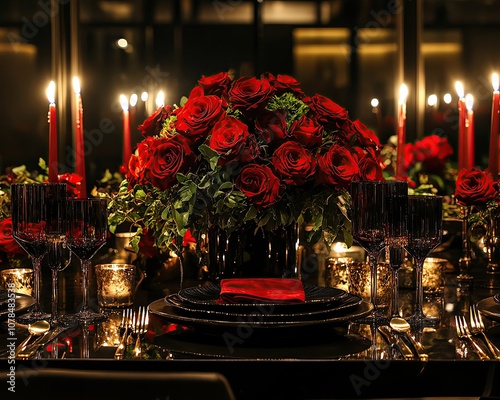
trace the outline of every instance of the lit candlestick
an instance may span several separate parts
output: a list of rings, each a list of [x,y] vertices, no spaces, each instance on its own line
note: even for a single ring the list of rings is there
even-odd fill
[[[80,82],[78,78],[74,76],[73,81],[73,86],[75,94],[75,138],[74,142],[75,148],[75,169],[76,173],[83,178],[81,184],[80,195],[81,199],[86,197],[86,179],[85,156],[84,142],[83,125],[83,108],[80,90]]]
[[[130,109],[129,107],[130,115],[130,126],[131,132],[135,132],[134,133],[138,131],[137,126],[136,120],[137,110],[138,95],[134,93],[130,97],[129,101]]]
[[[492,76],[493,93],[492,102],[492,110],[491,119],[490,136],[489,159],[489,171],[495,181],[498,179],[499,163],[499,155],[498,157],[499,149],[499,104],[500,100],[499,83],[499,79],[498,74],[494,73]]]
[[[408,89],[406,85],[402,84],[400,88],[400,95],[398,103],[398,118],[397,141],[397,161],[396,176],[401,177],[405,176],[404,165],[404,151],[406,139],[406,101],[408,94]]]
[[[163,91],[159,91],[156,98],[156,104],[157,108],[164,107],[164,100],[165,98],[164,93]]]
[[[467,94],[465,100],[467,112],[467,119],[466,123],[467,133],[466,135],[467,139],[467,155],[466,159],[467,161],[466,168],[469,169],[473,168],[475,163],[475,158],[474,151],[475,153],[474,140],[474,113],[472,109],[473,105],[473,97],[471,94]]]
[[[458,113],[459,117],[458,126],[458,169],[459,171],[467,167],[467,141],[466,134],[467,136],[466,123],[466,107],[464,95],[464,90],[463,86],[461,82],[457,81],[455,85],[456,90],[459,97],[458,104]]]
[[[141,99],[144,104],[144,116],[146,117],[150,115],[150,112],[148,104],[148,96],[149,98],[148,92],[145,91],[141,93]]]
[[[121,94],[120,97],[120,102],[123,112],[122,111],[123,127],[123,162],[122,160],[123,165],[128,165],[129,160],[131,156],[131,150],[130,127],[130,118],[128,106],[128,101],[125,95]]]
[[[58,182],[58,148],[57,125],[56,117],[55,94],[55,82],[51,81],[46,91],[46,93],[49,103],[48,119],[49,127],[49,156],[48,160],[49,182],[54,183]]]

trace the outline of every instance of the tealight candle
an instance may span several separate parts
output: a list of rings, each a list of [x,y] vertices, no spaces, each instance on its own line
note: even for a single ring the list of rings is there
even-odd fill
[[[348,284],[349,292],[361,296],[366,301],[370,301],[371,287],[371,276],[369,264],[365,262],[353,262],[348,265]],[[391,271],[388,263],[378,263],[377,270],[377,308],[384,310],[388,310],[391,302],[391,288],[392,286]]]
[[[127,307],[132,305],[135,291],[135,281],[136,273],[135,266],[131,264],[100,264],[95,266],[95,271],[97,283],[97,297],[99,306],[104,307]]]
[[[0,281],[2,288],[18,293],[25,294],[31,297],[33,290],[33,270],[25,268],[15,268],[13,269],[8,269],[0,271]]]

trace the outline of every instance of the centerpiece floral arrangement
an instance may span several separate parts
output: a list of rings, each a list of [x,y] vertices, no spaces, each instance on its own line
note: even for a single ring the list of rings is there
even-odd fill
[[[351,244],[348,187],[352,180],[366,180],[383,179],[380,141],[360,120],[351,120],[347,110],[323,95],[306,96],[296,79],[287,75],[263,74],[259,77],[242,77],[235,79],[224,71],[210,76],[202,76],[187,98],[182,98],[179,105],[167,105],[159,108],[138,127],[144,138],[137,146],[128,163],[128,170],[118,192],[110,196],[110,228],[113,233],[120,224],[129,223],[139,231],[131,245],[139,252],[140,239],[149,238],[158,249],[170,248],[189,232],[196,236],[215,224],[229,234],[247,223],[253,223],[256,229],[267,231],[294,223],[307,224],[311,229],[310,235],[326,231],[334,237],[341,233],[345,243]]]

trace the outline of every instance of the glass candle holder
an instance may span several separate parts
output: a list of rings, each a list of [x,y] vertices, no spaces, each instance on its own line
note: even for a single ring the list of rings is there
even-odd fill
[[[348,284],[349,292],[361,296],[366,301],[370,300],[371,277],[369,265],[364,262],[353,262],[348,265]],[[391,298],[391,286],[392,282],[391,277],[391,271],[388,263],[383,262],[377,264],[377,303],[376,305],[378,309],[386,310],[389,309]]]
[[[423,278],[422,280],[423,290],[426,295],[434,295],[443,294],[444,290],[445,282],[445,271],[447,263],[447,259],[430,257],[424,261],[423,270]]]
[[[99,264],[95,266],[95,272],[97,284],[97,297],[99,306],[107,308],[125,307],[132,306],[135,292],[136,274],[136,269],[135,265],[129,264]]]
[[[2,288],[8,290],[18,293],[27,294],[25,295],[31,296],[33,292],[33,270],[26,268],[15,268],[13,269],[8,269],[0,271],[0,283]]]
[[[339,288],[343,290],[348,291],[348,265],[353,262],[353,259],[348,257],[328,257],[326,261],[325,278],[325,282],[326,286]]]

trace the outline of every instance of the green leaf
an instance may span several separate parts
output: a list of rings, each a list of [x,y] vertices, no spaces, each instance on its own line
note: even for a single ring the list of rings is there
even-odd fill
[[[255,219],[257,215],[257,210],[255,206],[251,206],[246,213],[244,219],[245,222]]]
[[[138,199],[143,199],[147,197],[147,196],[144,190],[140,189],[135,192],[135,198]]]

